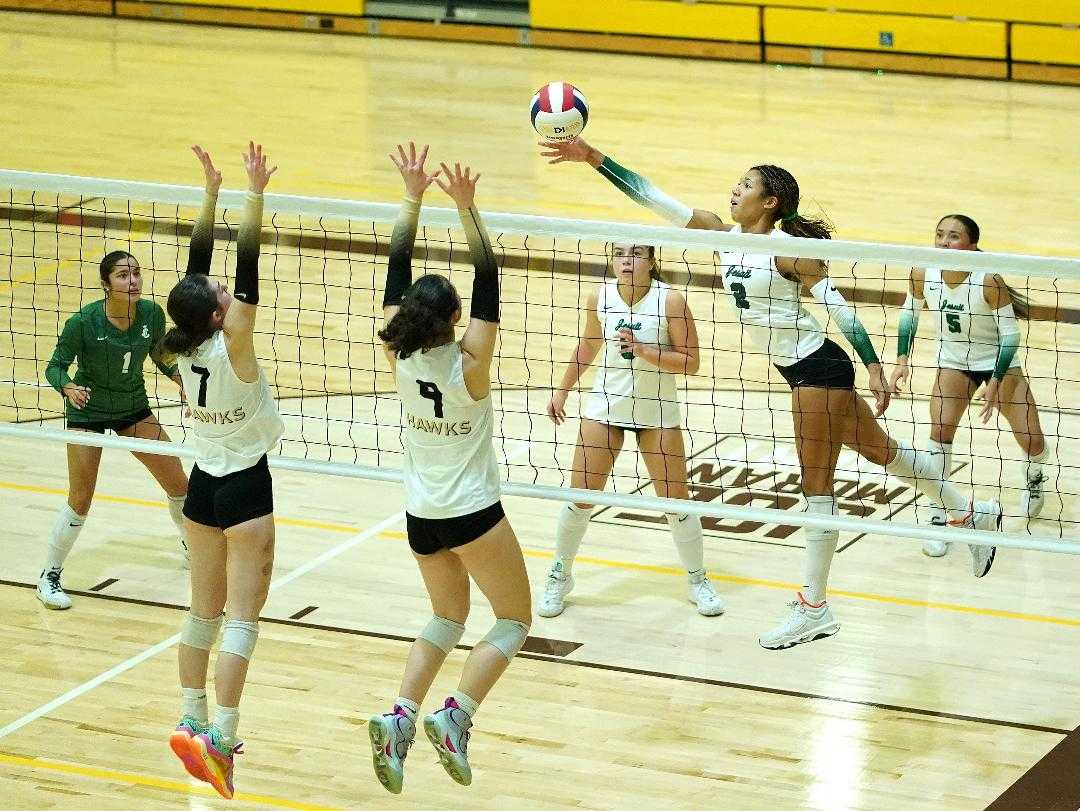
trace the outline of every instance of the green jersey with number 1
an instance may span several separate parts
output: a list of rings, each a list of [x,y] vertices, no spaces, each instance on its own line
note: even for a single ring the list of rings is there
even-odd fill
[[[148,355],[163,374],[172,378],[177,373],[175,359],[164,355],[157,346],[165,331],[165,316],[161,307],[151,300],[141,299],[137,302],[134,319],[126,330],[121,330],[107,319],[104,298],[87,305],[68,319],[46,369],[46,380],[60,392],[69,381],[91,389],[89,402],[79,410],[65,399],[66,414],[69,424],[74,424],[121,419],[149,407],[143,373],[144,363]],[[78,364],[73,378],[67,373],[73,361]]]

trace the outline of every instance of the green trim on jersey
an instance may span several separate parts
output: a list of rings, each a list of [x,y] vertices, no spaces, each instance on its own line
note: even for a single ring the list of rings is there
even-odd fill
[[[149,407],[143,372],[144,361],[149,356],[164,376],[172,377],[177,374],[175,359],[163,355],[157,346],[165,331],[165,313],[159,305],[148,299],[138,300],[134,321],[127,330],[120,330],[109,321],[105,313],[105,299],[87,305],[67,320],[45,371],[45,378],[59,393],[69,381],[91,389],[89,403],[79,410],[65,399],[65,413],[70,424],[120,419]],[[68,376],[72,362],[78,365],[74,377]]]
[[[1013,365],[1013,361],[1019,345],[1020,339],[1020,332],[1000,335],[999,350],[993,374],[994,377],[1001,380]]]
[[[906,308],[901,311],[899,323],[897,354],[898,358],[909,355],[917,332],[919,320],[919,312]]]

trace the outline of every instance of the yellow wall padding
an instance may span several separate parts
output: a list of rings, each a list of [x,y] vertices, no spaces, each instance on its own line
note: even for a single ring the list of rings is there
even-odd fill
[[[877,51],[1004,59],[1006,55],[1006,24],[999,22],[981,22],[925,17],[767,8],[765,14],[765,38],[768,43]]]
[[[757,7],[680,2],[676,0],[626,0],[616,3],[605,0],[532,0],[530,4],[531,25],[536,28],[660,36],[712,40],[759,41],[759,18]]]
[[[904,14],[947,17],[966,17],[974,19],[1067,24],[1080,24],[1080,0],[697,0],[704,3],[720,2],[740,5],[790,7]]]
[[[1013,25],[1012,30],[1012,57],[1015,61],[1038,62],[1073,65],[1080,65],[1080,30],[1048,26],[1026,25]]]
[[[303,12],[314,14],[323,13],[327,14],[360,15],[364,14],[364,0],[167,0],[171,3],[192,5],[236,7],[237,8]]]

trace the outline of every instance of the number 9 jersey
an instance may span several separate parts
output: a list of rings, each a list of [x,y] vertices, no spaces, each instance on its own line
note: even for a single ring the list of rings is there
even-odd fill
[[[491,396],[475,401],[464,382],[462,349],[456,341],[424,351],[420,350],[396,361],[396,383],[402,407],[402,439],[405,455],[406,513],[418,518],[439,519],[465,516],[491,506],[500,500],[499,474],[492,442],[493,416]]]
[[[263,371],[260,367],[258,379],[252,382],[245,382],[236,375],[230,360],[223,331],[218,330],[189,356],[180,355],[177,360],[189,409],[197,466],[211,476],[220,477],[253,467],[265,455],[276,446],[284,432],[284,426]]]

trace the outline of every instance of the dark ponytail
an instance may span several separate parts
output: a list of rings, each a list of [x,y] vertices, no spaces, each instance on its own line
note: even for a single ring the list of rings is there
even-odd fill
[[[964,227],[970,243],[976,246],[975,250],[979,251],[978,244],[980,240],[981,230],[978,224],[972,217],[962,214],[950,214],[940,218],[938,225],[939,229],[944,219],[955,219]],[[1032,306],[1029,298],[1006,283],[1005,287],[1011,298],[1015,316],[1020,319],[1030,320]]]
[[[384,328],[378,332],[379,339],[399,358],[407,358],[418,350],[423,350],[444,344],[453,339],[453,315],[460,309],[461,303],[455,288],[447,278],[437,274],[427,274],[414,281],[405,292],[399,310]]]
[[[170,355],[189,355],[215,332],[210,323],[210,318],[219,305],[217,294],[211,285],[209,277],[201,274],[189,274],[181,279],[170,292],[167,303],[167,311],[175,326],[167,331],[160,342],[161,347]]]
[[[137,265],[137,261],[133,255],[126,251],[122,250],[116,250],[108,253],[102,258],[99,267],[99,273],[102,284],[107,284],[111,273],[117,264],[124,259],[130,260]]]
[[[791,173],[781,167],[773,165],[759,165],[751,168],[758,173],[762,179],[764,196],[774,196],[778,199],[777,214],[780,229],[791,236],[818,239],[830,239],[833,231],[832,224],[824,219],[812,219],[799,214],[800,191],[797,181]]]

